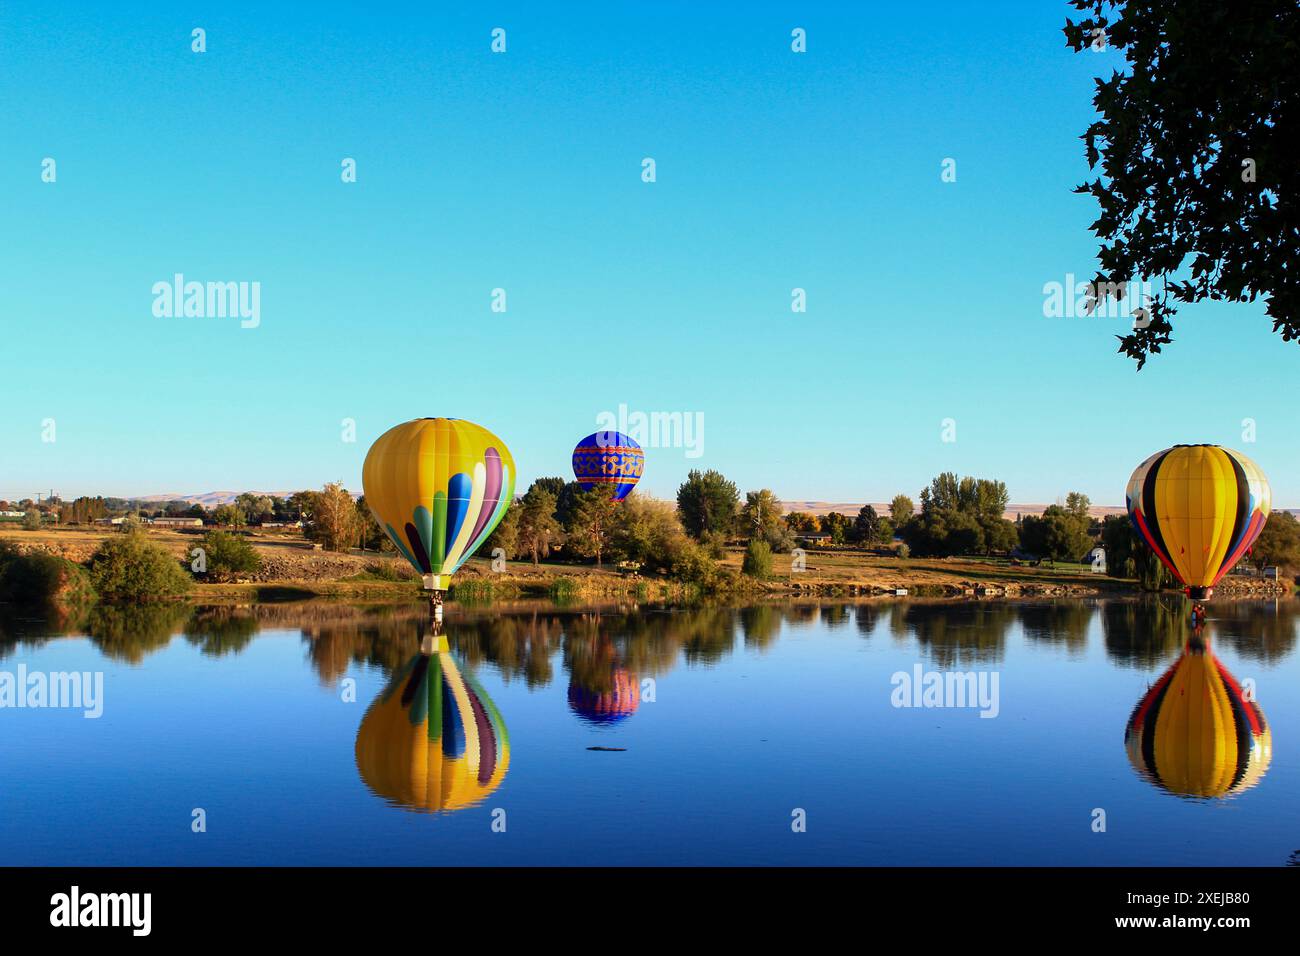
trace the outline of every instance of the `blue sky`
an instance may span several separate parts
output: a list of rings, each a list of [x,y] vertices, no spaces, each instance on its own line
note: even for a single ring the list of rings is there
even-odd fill
[[[1292,403],[1298,348],[1273,335],[1262,305],[1183,307],[1175,345],[1140,372],[1114,349],[1120,319],[1043,318],[1043,285],[1095,269],[1094,201],[1070,192],[1087,174],[1079,135],[1091,118],[1092,77],[1122,65],[1115,52],[1072,54],[1063,43],[1064,3],[867,5],[658,3],[650,5],[495,5],[479,10],[353,5],[6,3],[0,10],[0,329],[7,349],[0,381],[0,499],[53,488],[64,496],[315,487],[338,478],[358,489],[365,448],[390,425],[418,416],[466,417],[494,429],[513,450],[523,479],[569,472],[569,452],[607,409],[703,413],[703,455],[651,447],[643,489],[669,497],[691,467],[718,467],[744,490],[769,486],[784,498],[863,501],[913,494],[941,470],[1005,479],[1015,502],[1046,502],[1080,489],[1098,503],[1121,504],[1129,472],[1150,452],[1177,442],[1214,441],[1244,450],[1270,474],[1276,504],[1300,506],[1300,446]],[[260,326],[243,330],[236,319],[154,317],[152,285],[179,272],[191,280],[261,282]],[[808,53],[790,52],[792,28],[807,29]],[[807,289],[808,312],[791,313],[792,288]],[[490,52],[492,28],[506,29],[507,53]],[[192,28],[207,30],[207,53],[191,52]],[[340,182],[344,157],[357,160],[357,183]],[[506,289],[508,312],[491,312],[491,291]],[[657,182],[641,182],[642,158],[655,158]],[[57,160],[57,182],[41,182],[43,158]],[[956,159],[957,182],[941,182],[941,162]],[[1256,420],[1257,442],[1242,442],[1242,418]],[[341,441],[343,418],[356,420],[356,442]],[[956,442],[941,441],[943,419],[956,420]],[[44,420],[55,420],[55,442],[42,441]]]

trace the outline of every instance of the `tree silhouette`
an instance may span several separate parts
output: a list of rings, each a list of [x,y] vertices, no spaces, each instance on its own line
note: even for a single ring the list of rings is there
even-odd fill
[[[1136,278],[1160,281],[1131,333],[1120,337],[1120,350],[1142,365],[1171,341],[1176,304],[1212,300],[1242,302],[1264,297],[1274,328],[1287,342],[1300,337],[1300,281],[1293,266],[1300,248],[1300,213],[1295,204],[1300,165],[1295,162],[1297,111],[1300,107],[1300,8],[1294,0],[1264,0],[1227,4],[1214,0],[1184,0],[1166,5],[1139,0],[1069,0],[1087,19],[1064,26],[1067,45],[1076,50],[1112,48],[1124,52],[1129,69],[1097,81],[1093,102],[1101,116],[1082,134],[1089,168],[1101,167],[1101,175],[1075,190],[1096,197],[1101,213],[1090,229],[1102,240],[1091,308],[1110,298],[1123,298],[1125,285]]]

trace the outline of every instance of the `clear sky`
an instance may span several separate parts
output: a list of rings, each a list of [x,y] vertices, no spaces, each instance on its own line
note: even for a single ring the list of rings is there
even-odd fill
[[[1091,118],[1092,77],[1123,65],[1116,52],[1072,54],[1063,43],[1064,3],[716,4],[659,1],[653,4],[493,4],[480,12],[441,4],[3,4],[0,8],[0,295],[0,497],[294,489],[340,479],[357,489],[366,447],[390,425],[422,415],[467,418],[492,428],[513,450],[523,479],[569,472],[570,451],[607,410],[703,414],[703,453],[650,447],[643,489],[669,497],[690,467],[719,468],[745,490],[769,486],[783,498],[864,501],[913,495],[941,470],[1005,479],[1014,502],[1047,502],[1079,489],[1100,504],[1121,504],[1130,470],[1149,453],[1178,441],[1227,443],[1255,458],[1271,478],[1277,505],[1300,506],[1294,383],[1300,348],[1273,335],[1262,305],[1183,307],[1174,345],[1140,372],[1114,349],[1121,319],[1043,317],[1044,285],[1095,270],[1094,200],[1070,192],[1087,174],[1079,136]],[[244,329],[238,319],[155,317],[153,285],[179,272],[189,280],[260,282],[260,325]],[[807,53],[791,52],[792,28],[807,29]],[[791,313],[794,287],[807,290],[807,313]],[[192,53],[192,28],[206,29],[207,53]],[[506,53],[490,51],[492,28],[506,29]],[[343,158],[356,159],[357,182],[341,182]],[[507,312],[492,312],[492,289],[506,289]],[[1255,419],[1257,442],[1242,442],[1242,419]],[[655,159],[657,182],[642,182],[643,158]],[[943,159],[956,160],[956,182],[941,181]],[[41,181],[45,157],[56,160],[56,182]],[[946,418],[955,420],[956,442],[941,441]],[[342,440],[346,418],[356,420],[356,442]]]

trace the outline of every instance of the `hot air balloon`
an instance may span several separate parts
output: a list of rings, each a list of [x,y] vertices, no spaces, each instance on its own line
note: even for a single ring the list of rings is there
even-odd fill
[[[636,676],[623,667],[616,667],[611,670],[604,687],[582,686],[575,678],[570,681],[567,697],[570,709],[585,722],[596,724],[608,724],[618,722],[632,715],[637,710],[640,692],[639,684]]]
[[[606,635],[583,636],[573,635],[565,647],[569,657],[570,677],[567,698],[570,709],[583,721],[594,724],[612,724],[623,720],[635,713],[639,705],[640,689],[638,678],[623,663],[614,642]]]
[[[356,736],[355,760],[362,779],[373,792],[399,806],[423,812],[451,811],[475,805],[499,787],[509,767],[510,746],[507,731],[501,715],[473,675],[456,667],[445,638],[431,635],[418,655],[406,663],[367,710]]]
[[[1187,797],[1224,797],[1253,787],[1266,771],[1271,759],[1271,732],[1257,703],[1246,696],[1241,687],[1198,634],[1189,641],[1178,659],[1137,704],[1126,726],[1125,743],[1130,762],[1140,774],[1168,792]]]
[[[1214,445],[1178,445],[1152,455],[1134,471],[1127,488],[1127,507],[1138,533],[1194,598],[1208,598],[1214,585],[1244,556],[1265,526],[1271,507],[1271,491],[1266,477],[1254,462],[1241,453]]]
[[[572,464],[576,480],[585,492],[605,486],[610,489],[612,501],[623,501],[639,481],[644,471],[644,454],[638,442],[623,433],[611,430],[593,433],[580,441],[573,451]]]
[[[434,605],[440,605],[440,594],[448,588],[452,576],[492,532],[513,500],[515,474],[514,459],[505,444],[486,428],[464,420],[425,417],[393,427],[378,438],[367,453],[363,469],[364,497],[376,520],[399,551],[423,575],[424,587],[434,592]]]

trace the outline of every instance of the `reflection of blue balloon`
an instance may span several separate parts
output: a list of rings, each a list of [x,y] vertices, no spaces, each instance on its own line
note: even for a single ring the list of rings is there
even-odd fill
[[[630,437],[617,431],[601,431],[588,436],[578,443],[573,452],[572,461],[575,478],[585,492],[600,487],[609,487],[613,501],[620,501],[627,497],[640,479],[644,469],[644,454],[638,443]]]
[[[571,680],[568,691],[568,702],[571,710],[585,721],[595,724],[617,723],[627,718],[637,710],[639,701],[639,687],[636,676],[630,673],[624,667],[615,667],[612,671],[609,689],[602,690],[581,687],[576,678]]]

